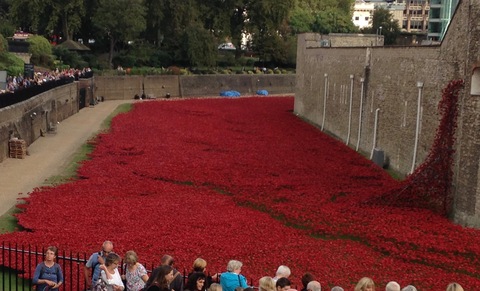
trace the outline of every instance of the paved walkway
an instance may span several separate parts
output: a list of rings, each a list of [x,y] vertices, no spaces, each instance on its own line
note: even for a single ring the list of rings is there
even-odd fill
[[[58,124],[56,134],[48,134],[44,137],[41,137],[28,147],[29,155],[24,159],[7,159],[0,163],[0,215],[4,214],[15,205],[18,197],[24,197],[35,188],[41,186],[45,180],[52,176],[60,174],[70,163],[74,155],[82,144],[98,132],[102,123],[119,105],[134,101],[124,100],[101,102],[93,107],[86,107],[76,114]]]

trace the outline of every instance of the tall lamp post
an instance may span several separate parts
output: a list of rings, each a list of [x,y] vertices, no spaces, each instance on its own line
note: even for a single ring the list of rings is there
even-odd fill
[[[378,45],[378,41],[381,34],[382,36],[382,26],[379,26],[377,29],[376,33],[377,47]]]

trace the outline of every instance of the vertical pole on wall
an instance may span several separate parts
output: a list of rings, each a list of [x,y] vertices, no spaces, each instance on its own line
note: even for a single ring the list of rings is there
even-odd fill
[[[373,140],[373,144],[370,157],[370,160],[374,158],[373,157],[374,149],[376,148],[377,134],[378,122],[378,118],[380,110],[378,107],[375,112],[374,130]]]
[[[325,120],[326,110],[326,102],[328,90],[328,74],[326,73],[324,74],[325,82],[324,80],[325,86],[323,103],[323,114],[321,130],[323,131],[324,129]]]
[[[348,130],[346,142],[346,145],[350,144],[349,143],[350,136],[351,130],[352,111],[353,92],[354,82],[354,75],[350,75],[351,84],[350,91],[350,96],[349,109],[349,113]]]
[[[358,133],[357,138],[356,151],[360,150],[359,149],[360,140],[361,136],[362,120],[363,105],[364,89],[364,78],[362,78],[360,79],[361,85],[361,90],[360,101],[359,118]]]
[[[414,146],[412,165],[410,172],[410,174],[413,173],[413,172],[415,168],[417,152],[419,135],[420,127],[421,106],[422,92],[423,86],[424,86],[423,82],[417,82],[418,93],[417,104],[417,111],[416,128]]]

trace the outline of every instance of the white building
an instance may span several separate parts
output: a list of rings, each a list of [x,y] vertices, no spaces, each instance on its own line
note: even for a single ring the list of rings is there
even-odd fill
[[[355,1],[354,8],[354,10],[352,20],[355,26],[359,27],[360,29],[368,27],[372,26],[371,25],[371,21],[375,8],[375,7],[374,3],[369,3],[362,1]]]

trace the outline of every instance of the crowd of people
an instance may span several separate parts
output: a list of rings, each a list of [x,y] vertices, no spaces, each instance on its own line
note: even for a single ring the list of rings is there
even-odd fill
[[[0,90],[0,93],[14,92],[21,89],[44,84],[44,83],[52,81],[59,80],[63,78],[73,78],[76,80],[81,77],[86,76],[92,72],[90,68],[86,68],[82,69],[71,69],[59,70],[40,72],[34,72],[33,75],[28,77],[20,75],[16,76],[8,76],[6,82],[6,86],[5,90]]]
[[[150,276],[144,266],[138,262],[138,257],[134,251],[127,251],[124,257],[123,276],[118,268],[122,261],[121,257],[113,251],[113,243],[109,241],[104,241],[101,251],[93,253],[89,258],[84,269],[87,290],[100,291],[205,291],[253,291],[257,289],[261,291],[295,291],[289,279],[291,272],[287,266],[282,265],[278,267],[274,277],[265,276],[260,279],[257,286],[249,286],[245,277],[241,273],[243,264],[236,260],[230,260],[227,265],[226,272],[207,275],[206,271],[207,261],[198,257],[193,264],[192,270],[185,279],[179,271],[174,268],[174,258],[169,255],[162,256],[161,265],[153,270]],[[33,283],[37,285],[37,290],[57,290],[63,284],[64,280],[61,268],[55,261],[57,254],[57,248],[52,246],[47,248],[44,261],[37,266],[34,274]],[[305,273],[302,277],[302,291],[322,291],[322,286],[312,273]],[[371,278],[365,277],[359,280],[353,291],[376,291],[376,285]],[[417,291],[416,287],[409,285],[402,288],[399,283],[392,281],[386,284],[385,291]],[[446,291],[464,291],[461,285],[455,282],[447,286]],[[341,286],[334,286],[330,291],[345,291]]]

